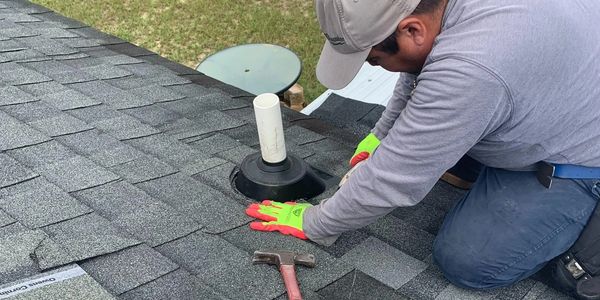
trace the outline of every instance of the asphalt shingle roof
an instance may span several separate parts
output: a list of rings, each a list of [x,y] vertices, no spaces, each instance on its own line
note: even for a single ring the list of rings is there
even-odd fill
[[[313,253],[318,261],[315,269],[296,268],[304,299],[549,299],[563,296],[539,281],[530,278],[514,286],[490,292],[465,291],[449,284],[431,261],[431,245],[445,213],[464,193],[440,182],[422,203],[412,208],[401,208],[366,228],[343,234],[334,246],[325,247],[283,235],[252,231],[246,226],[252,219],[243,214],[246,205],[253,202],[233,189],[228,175],[245,156],[259,150],[250,94],[71,19],[24,0],[2,0],[0,10],[0,290],[47,271],[58,272],[77,264],[89,274],[17,295],[15,299],[273,299],[285,299],[285,289],[276,267],[251,264],[252,251],[264,248],[282,248]],[[328,191],[309,201],[315,203],[334,194],[340,177],[344,174],[355,144],[374,124],[384,108],[333,96],[311,117],[283,108],[283,118],[288,150],[308,161],[327,182]]]

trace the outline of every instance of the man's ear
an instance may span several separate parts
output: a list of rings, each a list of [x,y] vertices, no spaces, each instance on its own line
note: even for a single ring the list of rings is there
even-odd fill
[[[409,40],[417,46],[421,46],[425,43],[428,32],[427,31],[427,27],[425,23],[422,19],[417,16],[409,16],[401,21],[398,25],[397,32],[399,37],[405,40]]]

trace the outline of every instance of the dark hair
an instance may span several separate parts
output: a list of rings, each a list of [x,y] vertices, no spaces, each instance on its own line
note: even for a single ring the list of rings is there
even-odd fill
[[[411,15],[420,15],[429,13],[433,12],[440,7],[445,0],[421,0],[420,2]],[[395,31],[383,41],[375,46],[373,47],[379,50],[391,54],[395,54],[399,51],[397,43],[396,35],[397,31]]]

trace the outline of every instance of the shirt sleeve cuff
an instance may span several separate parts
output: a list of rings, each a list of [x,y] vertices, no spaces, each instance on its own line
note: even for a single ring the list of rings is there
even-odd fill
[[[318,220],[318,215],[320,206],[314,206],[306,209],[303,216],[303,231],[307,238],[316,243],[325,246],[331,246],[339,238],[340,234],[334,235],[325,235],[321,224],[320,226]]]

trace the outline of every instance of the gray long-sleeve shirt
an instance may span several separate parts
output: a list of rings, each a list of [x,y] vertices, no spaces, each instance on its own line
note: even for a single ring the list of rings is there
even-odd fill
[[[304,231],[311,240],[323,244],[332,244],[342,232],[363,227],[397,207],[414,205],[423,199],[443,173],[452,166],[466,153],[488,166],[509,169],[525,169],[542,160],[557,163],[600,167],[600,0],[449,0],[443,19],[442,28],[420,74],[416,78],[417,86],[411,95],[413,76],[404,74],[398,82],[394,96],[373,131],[382,142],[375,154],[357,170],[345,185],[331,198],[307,210],[303,222]]]

